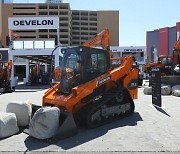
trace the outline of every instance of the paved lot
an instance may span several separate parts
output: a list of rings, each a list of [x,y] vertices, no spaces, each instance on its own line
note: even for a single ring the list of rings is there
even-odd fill
[[[76,152],[83,153],[85,152],[90,153],[99,153],[104,152],[108,153],[111,152],[116,153],[120,151],[125,153],[129,152],[134,153],[142,152],[140,153],[148,152],[157,153],[155,152],[164,151],[174,153],[180,152],[180,113],[179,115],[180,107],[180,98],[172,96],[162,96],[162,100],[163,108],[156,108],[151,105],[151,95],[143,95],[143,86],[139,90],[139,98],[135,101],[136,109],[135,113],[131,116],[104,126],[91,130],[80,128],[77,135],[67,139],[59,141],[53,144],[49,144],[40,140],[34,139],[25,134],[21,132],[18,134],[2,140],[0,140],[0,152],[17,152],[26,153],[37,152],[43,153],[50,152],[68,152],[72,153]],[[36,104],[41,104],[41,100],[46,87],[39,88],[35,87],[30,87],[27,89],[22,87],[17,89],[16,92],[0,95],[0,111],[5,111],[7,103],[14,100],[18,101],[22,101],[29,100],[29,102]]]

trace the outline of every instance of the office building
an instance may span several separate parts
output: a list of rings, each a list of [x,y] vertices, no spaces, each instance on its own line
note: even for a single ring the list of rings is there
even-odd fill
[[[42,3],[32,4],[28,3],[26,4],[23,3],[19,4],[1,4],[2,6],[1,20],[2,20],[0,27],[2,36],[2,41],[5,48],[6,36],[8,33],[8,17],[41,17],[54,16],[52,17],[59,16],[59,24],[60,26],[59,31],[60,43],[69,46],[80,45],[84,42],[91,38],[95,35],[100,32],[105,28],[109,28],[111,36],[111,46],[119,46],[119,11],[104,11],[70,10],[70,3]],[[14,33],[18,34],[20,37],[19,39],[25,40],[50,39],[55,38],[57,34],[57,30],[53,29],[39,29],[35,30],[14,30]]]

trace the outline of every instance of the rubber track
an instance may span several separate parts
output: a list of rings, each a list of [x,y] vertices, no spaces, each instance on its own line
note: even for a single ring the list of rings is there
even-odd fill
[[[96,123],[95,125],[91,125],[89,122],[90,117],[93,112],[97,111],[97,109],[106,104],[108,105],[108,102],[112,100],[116,96],[118,92],[123,91],[119,88],[115,88],[105,93],[99,100],[91,102],[85,106],[79,111],[78,116],[78,123],[80,120],[80,124],[87,127],[91,128],[98,127],[107,123],[109,123],[116,120],[120,119],[129,115],[133,113],[134,111],[134,103],[128,91],[124,89],[123,92],[124,92],[124,99],[122,104],[130,103],[130,110],[124,114],[122,116],[122,113],[118,116],[111,118],[107,118],[106,121],[102,121],[101,123]]]

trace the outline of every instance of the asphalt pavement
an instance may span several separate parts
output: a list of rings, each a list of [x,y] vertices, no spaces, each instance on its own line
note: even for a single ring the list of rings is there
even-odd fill
[[[7,138],[0,140],[0,152],[13,153],[31,153],[35,152],[42,153],[47,153],[51,152],[56,153],[94,153],[120,153],[118,152],[127,153],[131,153],[135,154],[140,152],[143,153],[180,153],[180,113],[179,115],[180,107],[180,97],[170,96],[162,96],[162,108],[159,108],[152,105],[152,95],[143,95],[143,86],[138,88],[138,98],[135,102],[135,111],[133,115],[117,121],[108,124],[94,129],[90,129],[80,128],[78,134],[74,136],[57,142],[52,144],[42,140],[35,139],[29,136],[21,131],[17,134]],[[0,97],[0,111],[5,113],[7,104],[12,101],[28,101],[34,104],[41,105],[43,93],[47,90],[48,86],[29,86],[29,87],[21,85],[22,86],[17,87],[15,92],[11,93],[1,94]]]

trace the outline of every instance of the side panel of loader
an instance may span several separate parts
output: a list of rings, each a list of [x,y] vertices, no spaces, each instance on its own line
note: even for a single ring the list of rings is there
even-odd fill
[[[137,99],[138,97],[138,88],[137,90],[138,82],[138,71],[137,69],[133,69],[124,79],[123,83],[124,87],[126,87],[128,90],[130,94],[133,99]]]

